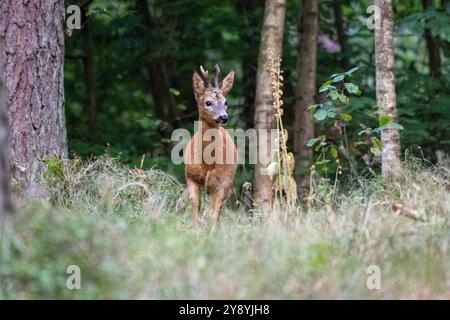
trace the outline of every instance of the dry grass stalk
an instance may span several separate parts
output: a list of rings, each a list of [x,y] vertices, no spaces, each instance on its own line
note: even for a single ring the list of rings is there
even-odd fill
[[[288,133],[284,128],[282,120],[283,112],[283,101],[282,99],[283,93],[282,89],[283,85],[283,72],[281,69],[281,58],[278,54],[277,56],[271,48],[269,51],[270,71],[272,82],[273,102],[273,106],[275,113],[278,135],[274,145],[274,152],[275,158],[269,166],[269,173],[272,179],[276,171],[277,172],[276,181],[274,185],[275,200],[273,210],[275,212],[285,208],[291,210],[295,208],[297,197],[297,187],[293,176],[295,167],[295,163],[293,154],[287,150]]]

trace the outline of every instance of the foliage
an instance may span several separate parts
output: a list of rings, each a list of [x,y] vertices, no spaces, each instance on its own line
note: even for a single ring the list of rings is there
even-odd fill
[[[112,156],[118,156],[131,167],[139,165],[141,158],[145,153],[144,168],[157,167],[183,180],[183,166],[175,166],[168,160],[171,148],[170,131],[181,126],[193,130],[192,122],[198,117],[191,86],[192,71],[200,65],[211,66],[218,62],[224,70],[232,69],[236,71],[235,87],[229,100],[230,127],[236,128],[252,126],[258,45],[264,6],[263,1],[194,1],[147,1],[153,24],[150,29],[145,27],[145,17],[141,11],[136,10],[137,0],[118,1],[112,0],[95,0],[89,8],[88,17],[91,23],[95,80],[98,106],[98,133],[91,132],[89,125],[89,107],[82,59],[74,58],[83,53],[83,29],[74,31],[71,37],[66,37],[65,85],[69,145],[71,152],[84,158],[103,154],[106,148]],[[449,8],[438,7],[424,11],[421,1],[415,0],[407,3],[396,3],[396,66],[399,121],[404,128],[401,133],[402,149],[419,146],[428,160],[436,161],[436,150],[450,151],[450,118],[446,107],[450,99],[448,78],[449,70],[447,29],[450,24]],[[348,58],[350,66],[358,66],[362,69],[351,76],[355,79],[343,89],[346,93],[349,112],[342,116],[346,123],[346,133],[350,141],[358,141],[367,134],[358,135],[364,128],[378,128],[378,116],[375,112],[375,88],[373,34],[365,25],[366,9],[372,2],[365,1],[341,1],[344,26],[346,30],[347,46],[340,52],[333,53],[320,46],[318,52],[318,81],[336,80],[338,84],[346,72],[338,72],[333,79],[327,79],[332,70],[343,70],[342,58]],[[286,131],[295,130],[294,116],[298,36],[298,2],[288,0],[283,53],[285,75],[283,124]],[[161,110],[155,103],[155,94],[150,85],[151,73],[148,68],[153,61],[162,61],[167,67],[168,84],[165,89],[175,101],[176,109],[166,120],[160,117]],[[435,79],[429,78],[426,47],[422,36],[425,26],[440,38],[442,58],[442,77]],[[336,32],[331,8],[334,1],[320,2],[320,27],[323,34],[337,43]],[[372,133],[358,149],[365,147],[364,154],[378,153],[379,146]],[[318,122],[331,118],[335,112],[332,106],[323,106],[316,115]],[[253,167],[239,168],[238,184],[251,179]],[[355,169],[363,170],[368,165],[360,156],[354,162]],[[345,97],[336,90],[330,90],[334,102]],[[358,89],[365,94],[359,97],[357,89],[351,83],[359,83]],[[287,144],[292,148],[292,138]]]
[[[347,131],[353,119],[355,111],[350,104],[350,96],[357,97],[361,96],[361,90],[357,85],[349,81],[353,73],[359,70],[357,66],[343,73],[333,74],[319,89],[319,93],[326,94],[325,102],[320,104],[313,105],[308,108],[313,114],[314,119],[319,123],[323,122],[329,127],[336,128],[337,136],[332,140],[328,139],[324,134],[310,139],[307,143],[307,147],[314,147],[314,151],[319,154],[316,160],[311,174],[315,174],[318,167],[324,175],[324,186],[329,181],[328,176],[329,170],[335,168],[335,181],[333,187],[334,193],[337,185],[337,176],[342,174],[342,159],[347,160],[353,175],[358,177],[358,171],[355,164],[355,159],[358,154],[371,172],[374,172],[372,167],[374,163],[379,162],[379,158],[381,154],[382,142],[379,137],[381,131],[390,128],[396,128],[402,130],[404,127],[397,123],[388,115],[380,114],[378,110],[374,112],[366,111],[366,117],[369,118],[375,114],[378,115],[378,127],[372,128],[364,124],[368,119],[359,119],[359,126],[363,128],[358,132],[357,137],[354,141],[349,141]],[[332,160],[335,162],[334,168]]]

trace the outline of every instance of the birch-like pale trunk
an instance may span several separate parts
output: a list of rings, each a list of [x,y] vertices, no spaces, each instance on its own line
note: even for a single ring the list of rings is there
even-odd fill
[[[375,25],[380,27],[375,27],[376,85],[377,104],[381,115],[388,115],[395,121],[397,121],[397,108],[395,86],[395,72],[394,65],[395,61],[394,52],[394,26],[392,0],[375,0],[375,4],[380,10],[380,15],[375,15]],[[383,144],[381,155],[382,171],[383,176],[392,175],[396,175],[401,171],[400,154],[400,137],[399,130],[394,128],[389,128],[381,131],[381,140]]]
[[[272,82],[270,74],[269,49],[272,49],[275,55],[281,55],[282,51],[283,37],[286,7],[286,0],[266,0],[265,5],[264,20],[262,28],[258,59],[258,64],[256,88],[255,101],[255,129],[260,130],[268,130],[266,141],[258,140],[259,145],[265,144],[271,148],[272,144],[270,136],[270,129],[274,128],[276,124],[273,107]],[[270,212],[272,205],[272,182],[268,175],[262,174],[269,164],[260,163],[259,160],[255,167],[255,199],[260,209],[264,212]]]

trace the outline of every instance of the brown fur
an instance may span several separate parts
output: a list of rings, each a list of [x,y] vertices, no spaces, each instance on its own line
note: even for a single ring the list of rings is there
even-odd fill
[[[230,91],[233,84],[234,74],[235,73],[231,72],[218,87],[205,87],[205,83],[197,73],[194,73],[193,80],[193,86],[198,105],[200,124],[199,129],[194,135],[187,145],[185,156],[185,172],[188,191],[193,205],[193,212],[196,225],[200,223],[201,197],[202,192],[205,191],[211,196],[210,205],[210,211],[215,221],[219,221],[221,206],[231,192],[237,165],[237,151],[232,139],[226,130],[217,123],[215,119],[220,109],[223,113],[226,108],[224,95]],[[204,158],[205,149],[213,143],[220,146],[217,151],[221,151],[224,161],[221,163],[207,163],[208,160]],[[204,134],[207,129],[214,129],[218,130],[217,136],[219,141],[213,139],[209,141],[205,138]],[[205,102],[209,100],[213,102],[214,107],[209,109],[205,107]],[[231,163],[225,163],[227,152],[230,152]]]

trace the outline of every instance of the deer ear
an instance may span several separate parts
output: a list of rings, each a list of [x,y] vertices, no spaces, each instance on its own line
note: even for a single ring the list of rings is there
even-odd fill
[[[234,80],[234,71],[231,71],[223,80],[221,84],[221,90],[224,95],[228,93],[232,88]]]
[[[195,73],[194,71],[193,78],[193,89],[196,96],[197,97],[205,92],[205,85],[203,80],[196,71]]]

